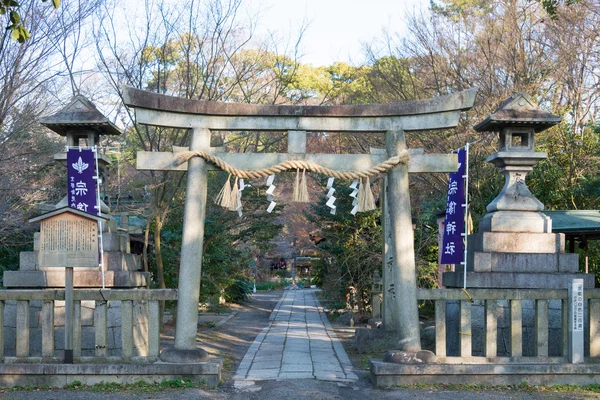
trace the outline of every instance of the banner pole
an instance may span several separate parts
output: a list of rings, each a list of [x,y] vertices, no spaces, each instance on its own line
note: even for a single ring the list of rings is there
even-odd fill
[[[73,279],[73,267],[68,265],[65,269],[65,341],[64,364],[73,364],[73,288],[74,284]]]
[[[464,191],[465,195],[465,202],[463,206],[465,210],[464,215],[464,243],[463,266],[464,264],[463,273],[463,289],[466,289],[467,283],[467,258],[468,236],[468,219],[469,221],[468,212],[468,192],[469,182],[468,178],[469,172],[469,142],[465,146],[466,155],[465,156],[465,173],[463,176],[465,183],[465,187]]]
[[[98,158],[98,148],[95,144],[93,147],[95,162],[95,170],[97,206],[97,215],[102,216],[101,210],[100,193],[100,180]],[[102,289],[105,289],[105,278],[103,246],[103,222],[99,221],[99,239],[100,261],[100,266],[102,282]]]

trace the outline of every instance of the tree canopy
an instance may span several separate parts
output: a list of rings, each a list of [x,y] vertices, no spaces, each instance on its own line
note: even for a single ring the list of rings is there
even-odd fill
[[[29,30],[25,25],[25,22],[22,17],[21,4],[15,0],[2,0],[0,3],[0,15],[4,15],[8,17],[9,22],[6,28],[7,30],[11,31],[11,39],[20,42],[18,43],[23,43],[31,37]],[[51,0],[52,6],[57,10],[60,6],[60,0]],[[47,2],[49,0],[40,0],[43,2]]]

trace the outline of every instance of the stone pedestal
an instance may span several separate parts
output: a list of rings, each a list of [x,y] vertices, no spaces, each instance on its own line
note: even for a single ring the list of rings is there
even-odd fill
[[[504,232],[527,233],[552,233],[552,223],[550,218],[541,212],[529,211],[531,212],[521,211],[496,211],[485,215],[480,221],[479,226],[481,232]]]
[[[114,219],[110,219],[104,226],[103,238],[104,252],[104,273],[105,287],[126,289],[137,288],[146,288],[149,281],[149,272],[141,272],[141,256],[130,252],[129,233],[119,230]],[[43,267],[39,265],[40,235],[38,231],[34,236],[34,250],[20,253],[20,267],[18,271],[5,271],[3,275],[3,286],[8,289],[61,289],[65,287],[65,268]],[[80,306],[81,320],[80,336],[81,340],[81,356],[95,356],[95,336],[94,317],[95,301],[83,301]],[[111,301],[108,305],[108,356],[117,356],[121,354],[121,301]],[[145,356],[147,323],[148,305],[140,302],[133,311],[138,325],[134,332],[134,356]],[[7,338],[4,342],[4,355],[15,356],[14,338],[17,334],[15,321],[17,315],[16,302],[8,302],[5,306],[4,331]],[[34,301],[31,305],[30,313],[31,329],[30,341],[31,355],[41,356],[41,329],[42,301]],[[76,268],[74,272],[74,288],[102,288],[102,271],[97,268]],[[64,349],[64,331],[65,312],[64,301],[56,301],[54,306],[55,324],[55,338],[54,357],[63,357]]]
[[[509,231],[493,231],[499,227],[507,226],[508,222],[501,221],[497,224],[489,223],[495,217],[502,218],[496,213],[485,216],[480,228],[481,232],[468,236],[467,275],[467,288],[551,288],[555,289],[566,288],[571,279],[582,278],[586,289],[594,287],[594,275],[578,273],[579,268],[578,255],[573,253],[565,253],[565,241],[564,234],[544,232],[551,223],[550,219],[541,213],[534,212],[532,219],[539,223],[537,232]],[[447,287],[463,287],[463,270],[443,273],[443,285]],[[529,231],[534,230],[533,226],[529,226]]]
[[[105,288],[146,288],[149,278],[149,273],[140,271],[140,255],[130,254],[129,233],[118,232],[114,222],[105,225],[104,240],[104,268]],[[4,272],[3,286],[9,289],[52,289],[65,287],[65,268],[40,266],[40,232],[34,235],[34,250],[21,253],[19,270]],[[82,301],[78,306],[81,324],[78,335],[82,351],[76,356],[94,356],[96,349],[94,311],[97,304],[93,301]],[[121,354],[121,301],[111,301],[108,305],[108,355],[117,356]],[[148,307],[146,303],[138,302],[133,311],[134,317],[138,325],[133,334],[134,347],[134,356],[147,356],[146,334],[148,327]],[[29,308],[30,322],[30,343],[31,356],[42,356],[41,319],[43,314],[41,301],[32,301]],[[65,301],[55,301],[53,311],[54,319],[54,342],[52,355],[63,358],[65,345]],[[7,340],[4,341],[4,355],[15,357],[14,338],[18,334],[16,320],[18,314],[16,303],[8,301],[5,306],[4,330]],[[74,286],[78,288],[102,288],[102,272],[98,266],[94,268],[76,268],[74,272]]]
[[[127,288],[146,287],[149,282],[149,272],[141,272],[141,255],[130,254],[129,234],[125,232],[119,232],[113,219],[112,223],[106,224],[103,234],[105,288]],[[65,273],[64,268],[46,267],[41,267],[38,262],[39,246],[39,232],[34,235],[34,251],[20,252],[20,267],[18,271],[5,271],[3,275],[3,287],[8,288],[65,288]],[[98,268],[77,268],[74,274],[74,287],[79,288],[102,288],[102,271]]]

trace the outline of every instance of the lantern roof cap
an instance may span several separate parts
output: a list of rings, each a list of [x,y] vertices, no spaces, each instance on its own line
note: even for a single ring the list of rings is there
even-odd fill
[[[90,130],[94,131],[100,135],[118,135],[122,134],[121,130],[99,111],[92,102],[82,95],[78,94],[72,98],[69,104],[56,113],[47,117],[41,119],[40,123],[50,129],[62,136],[66,136],[69,131],[78,130]]]
[[[534,128],[537,133],[561,122],[562,117],[553,114],[542,110],[527,94],[521,92],[517,92],[502,102],[498,108],[484,119],[473,127],[477,132],[492,131],[499,131],[506,127],[514,126],[523,127],[525,126]]]

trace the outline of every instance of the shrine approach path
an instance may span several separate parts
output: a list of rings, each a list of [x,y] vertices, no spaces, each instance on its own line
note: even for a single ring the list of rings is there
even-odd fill
[[[338,339],[321,307],[313,289],[286,290],[270,315],[269,324],[257,336],[239,365],[233,378],[236,388],[251,384],[255,381],[293,379],[312,379],[342,382],[354,382],[359,378],[353,371],[352,365],[341,343]]]

